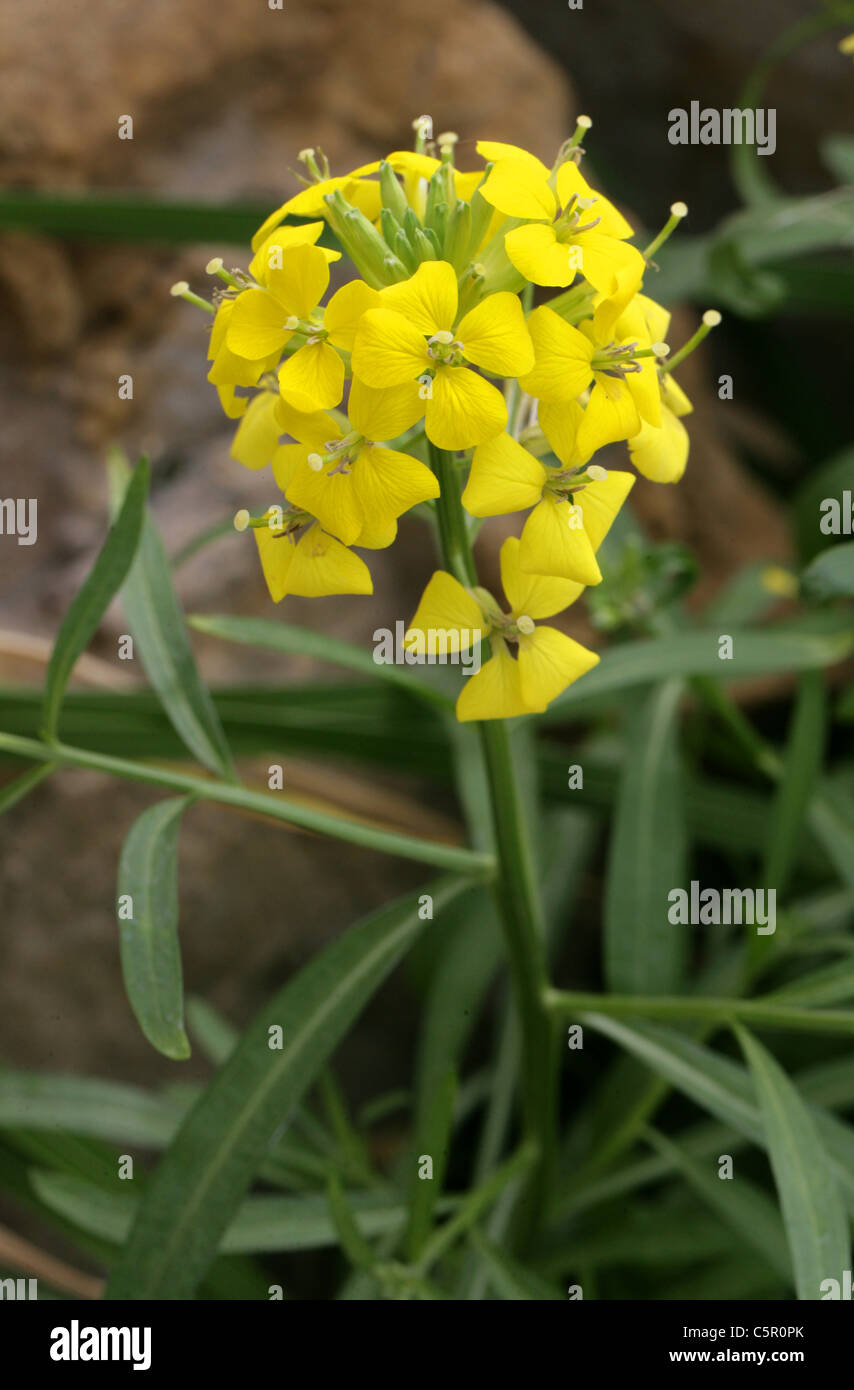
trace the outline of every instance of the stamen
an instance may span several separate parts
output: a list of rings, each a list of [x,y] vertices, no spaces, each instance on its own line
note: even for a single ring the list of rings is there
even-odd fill
[[[649,263],[654,255],[669,237],[683,218],[687,216],[688,212],[687,206],[684,202],[678,201],[671,205],[670,212],[670,217],[659,233],[647,247],[643,253],[645,260]]]
[[[525,635],[529,635],[535,631],[535,624],[529,615],[522,614],[516,620],[516,626],[519,632]]]
[[[179,297],[211,314],[215,314],[216,310],[214,305],[200,296],[190,291],[188,282],[184,281],[174,283],[170,290],[171,297]]]
[[[705,338],[711,330],[720,324],[722,317],[719,311],[711,309],[704,312],[701,325],[698,329],[676,354],[665,363],[661,370],[663,374],[671,371],[683,361]]]

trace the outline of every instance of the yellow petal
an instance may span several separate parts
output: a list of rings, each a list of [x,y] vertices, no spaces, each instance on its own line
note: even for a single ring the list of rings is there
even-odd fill
[[[286,253],[299,244],[315,244],[325,225],[322,220],[300,225],[280,227],[273,231],[259,245],[248,267],[249,273],[253,278],[265,284],[269,269],[283,264]],[[329,263],[341,258],[341,252],[325,248],[320,248]]]
[[[639,433],[628,441],[630,456],[635,466],[642,475],[655,482],[670,483],[678,481],[685,471],[689,450],[689,436],[681,420],[666,408],[662,412],[662,424],[658,430],[644,421]]]
[[[330,462],[317,472],[308,465],[307,453],[294,469],[285,493],[289,501],[317,518],[324,531],[334,536],[346,545],[352,545],[359,536],[365,523],[365,514],[360,503],[352,472],[335,471],[336,463]]]
[[[326,442],[341,439],[342,432],[334,418],[322,410],[307,412],[299,410],[279,395],[276,407],[276,414],[280,429],[280,434],[288,435],[316,451],[323,452]]]
[[[292,334],[285,326],[289,311],[267,290],[251,288],[244,291],[236,298],[226,332],[226,346],[233,354],[255,361],[280,351]]]
[[[344,364],[338,353],[327,342],[316,342],[302,347],[282,364],[278,374],[279,388],[285,400],[304,413],[336,407],[342,399],[345,374]]]
[[[638,409],[641,418],[655,427],[659,427],[661,423],[661,392],[657,366],[654,358],[642,358],[637,363],[641,371],[630,373],[626,379],[626,383]]]
[[[353,479],[362,514],[365,520],[384,521],[395,519],[417,504],[439,495],[439,485],[435,474],[424,464],[408,455],[390,449],[373,446],[362,449],[353,467]]]
[[[356,333],[351,362],[354,374],[369,386],[379,389],[411,382],[431,364],[423,334],[413,327],[401,313],[382,308],[367,311],[362,317]]]
[[[621,243],[623,262],[616,265],[616,284],[610,294],[597,294],[593,301],[595,306],[593,323],[595,336],[602,342],[609,342],[615,335],[615,325],[630,303],[641,301],[645,298],[637,293],[646,269],[644,258],[634,247],[626,243]],[[640,335],[646,342],[659,341],[665,338],[667,330],[652,332],[645,321]]]
[[[625,384],[612,378],[604,378],[598,375],[590,395],[578,433],[578,446],[587,459],[599,448],[606,444],[630,438],[639,431],[641,422],[637,407]]]
[[[330,342],[344,351],[351,352],[357,327],[362,316],[368,309],[380,307],[381,303],[380,293],[358,279],[346,284],[333,295],[326,306],[324,314],[324,326]]]
[[[512,263],[520,273],[535,284],[546,286],[564,287],[570,285],[581,269],[581,258],[575,247],[557,240],[554,228],[551,224],[533,223],[509,231],[504,238],[505,252]]]
[[[293,478],[305,463],[309,454],[312,450],[308,445],[301,443],[286,443],[278,446],[273,455],[271,461],[273,474],[277,485],[282,492],[286,494]]]
[[[324,217],[326,212],[326,205],[323,201],[324,195],[337,190],[353,205],[359,207],[372,222],[379,216],[380,192],[378,184],[356,177],[355,173],[364,174],[376,171],[380,165],[376,162],[348,175],[339,176],[318,182],[296,194],[271,213],[254,235],[251,243],[253,251],[257,251],[267,237],[279,226],[286,216],[313,217]]]
[[[520,563],[520,541],[514,537],[508,537],[503,543],[500,554],[502,583],[514,617],[525,615],[533,619],[545,618],[563,610],[576,600],[582,590],[582,585],[565,579],[535,575],[522,571]]]
[[[693,411],[693,405],[684,391],[674,379],[670,373],[665,373],[661,378],[662,404],[674,414],[679,417],[683,416]]]
[[[548,626],[538,626],[532,634],[520,637],[518,663],[522,696],[528,706],[536,710],[542,710],[567,687],[599,662],[599,656],[556,629]]]
[[[521,535],[519,557],[522,573],[572,580],[579,587],[598,584],[602,576],[595,557],[594,548],[583,524],[583,512],[569,503],[547,494],[527,519]]]
[[[329,271],[328,262],[322,250],[312,244],[298,244],[288,251],[280,268],[272,268],[267,272],[266,281],[268,289],[284,308],[286,315],[295,315],[301,319],[307,319],[321,301],[329,282]]]
[[[350,550],[315,525],[310,528],[297,543],[287,579],[287,592],[297,596],[316,597],[338,594],[371,594],[373,589],[370,573],[364,562]],[[282,540],[282,545],[290,543]]]
[[[281,431],[276,412],[278,400],[274,393],[265,391],[254,398],[249,405],[233,438],[230,453],[232,457],[250,469],[256,470],[265,467],[270,461],[277,448]]]
[[[455,336],[463,345],[463,354],[467,360],[489,372],[503,376],[518,376],[531,371],[534,365],[534,349],[518,296],[508,292],[500,292],[488,296],[464,316],[457,328]]]
[[[507,433],[503,433],[494,439],[478,446],[474,451],[470,474],[462,497],[463,505],[472,516],[482,517],[500,515],[528,509],[539,502],[547,475],[545,466]]]
[[[457,700],[456,713],[459,721],[464,722],[497,718],[512,718],[531,712],[531,707],[523,700],[518,662],[512,658],[504,641],[496,637],[492,641],[493,654],[480,670],[467,681]]]
[[[650,297],[643,294],[636,294],[636,301],[642,312],[650,342],[659,342],[666,341],[670,325],[671,313]]]
[[[583,407],[576,401],[558,404],[541,401],[538,407],[538,422],[557,458],[567,467],[577,467],[586,462],[590,455],[583,455],[578,445],[578,433],[584,413]]]
[[[432,384],[432,396],[426,401],[425,427],[428,438],[439,448],[453,451],[483,443],[499,434],[507,424],[507,410],[503,395],[497,388],[468,368],[439,366]]]
[[[556,199],[548,183],[548,172],[543,166],[537,167],[538,162],[530,159],[500,158],[481,187],[480,192],[486,201],[507,215],[513,217],[552,220],[556,211]]]
[[[353,379],[348,404],[348,415],[354,429],[372,441],[395,440],[423,416],[425,403],[420,397],[418,383],[410,382],[383,389],[376,389],[366,385],[358,378]]]
[[[216,389],[219,397],[221,407],[228,419],[238,419],[245,413],[248,403],[247,397],[237,397],[233,387],[229,385],[217,385]]]
[[[504,142],[481,140],[476,143],[477,152],[485,161],[494,163],[504,159],[512,159],[527,163],[540,178],[547,181],[550,175],[549,169],[535,156],[522,147]]]
[[[604,480],[587,484],[577,498],[583,514],[583,525],[594,551],[598,550],[632,488],[635,480],[632,474],[621,470],[609,470]]]
[[[520,378],[520,384],[525,391],[546,402],[567,403],[580,395],[589,384],[593,374],[590,364],[594,349],[587,338],[545,305],[534,310],[527,321],[535,352],[535,364],[533,370]]]
[[[633,235],[633,229],[627,221],[605,197],[592,189],[574,162],[567,161],[557,170],[556,181],[558,199],[562,208],[566,207],[572,197],[593,202],[590,207],[579,209],[580,216],[579,220],[582,225],[599,218],[597,230],[612,237],[625,238]]]
[[[448,651],[456,652],[468,650],[485,634],[485,622],[479,606],[471,594],[451,574],[437,570],[429,580],[407,631],[421,633],[420,644],[426,654],[435,654],[438,640],[436,634],[445,633]],[[414,645],[410,640],[406,645]]]
[[[643,259],[637,249],[616,238],[604,234],[597,228],[578,233],[569,243],[579,248],[582,261],[582,271],[585,277],[597,290],[609,295],[618,293],[620,286],[620,273],[634,274],[643,269]],[[640,282],[639,276],[633,285],[635,290]]]
[[[355,544],[360,547],[371,549],[379,549],[386,548],[394,543],[397,536],[398,528],[396,520],[385,521],[372,518],[366,523]]]
[[[429,336],[437,332],[451,329],[456,318],[458,302],[457,274],[447,261],[424,261],[410,279],[387,287],[380,292],[382,306],[402,314],[419,333]]]

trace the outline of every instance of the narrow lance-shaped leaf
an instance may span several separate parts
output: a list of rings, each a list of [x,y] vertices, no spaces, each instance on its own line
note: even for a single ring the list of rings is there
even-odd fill
[[[802,835],[811,795],[821,768],[825,731],[825,696],[822,676],[816,672],[808,672],[801,677],[781,779],[770,820],[763,878],[767,887],[776,891],[779,898],[785,893]]]
[[[130,476],[122,503],[93,568],[72,602],[61,625],[48,665],[42,718],[44,735],[51,739],[56,737],[60,708],[67,683],[77,659],[88,645],[111,601],[119,589],[133,562],[142,531],[149,480],[148,460],[142,457]]]
[[[447,1168],[457,1086],[456,1072],[451,1067],[440,1080],[429,1099],[429,1103],[422,1125],[416,1133],[416,1152],[411,1156],[415,1166],[412,1176],[409,1226],[407,1236],[407,1244],[410,1261],[416,1261],[430,1233],[437,1199],[442,1189]],[[430,1163],[430,1172],[422,1172],[422,1165],[428,1159]]]
[[[854,648],[854,633],[849,622],[841,616],[821,614],[819,622],[775,626],[767,629],[727,628],[723,634],[717,630],[690,631],[616,646],[607,652],[607,659],[560,695],[538,719],[540,724],[563,723],[569,710],[600,700],[603,695],[640,685],[658,683],[671,677],[705,675],[728,681],[761,674],[828,667],[842,661]],[[732,659],[720,660],[719,637],[725,635],[732,637]]]
[[[376,662],[371,652],[341,639],[305,628],[262,618],[209,615],[191,615],[188,620],[191,627],[207,635],[242,644],[290,654],[310,657],[320,661],[356,671],[373,679],[383,679],[404,688],[414,695],[438,707],[449,710],[453,708],[452,699],[417,676],[411,667]]]
[[[418,911],[419,891],[372,915],[320,953],[262,1009],[187,1118],[151,1180],[128,1241],[112,1273],[107,1296],[116,1299],[191,1299],[258,1167],[270,1138],[284,1123],[366,1003],[425,927]],[[466,880],[446,878],[430,886],[436,913],[461,890]]]
[[[850,1268],[851,1248],[847,1215],[828,1156],[807,1108],[792,1083],[772,1055],[746,1030],[737,1025],[735,1030],[755,1082],[771,1164],[782,1209],[799,1300],[815,1301],[822,1299],[824,1281],[831,1279],[841,1282],[845,1268]]]
[[[236,780],[229,748],[210,694],[201,680],[195,663],[183,614],[171,581],[168,559],[159,532],[151,515],[146,513],[136,557],[122,588],[122,603],[145,670],[170,720],[189,750],[209,769],[227,780]],[[115,498],[121,496],[126,480],[126,468],[120,456],[114,453],[109,460],[111,487]]]
[[[681,770],[679,761],[677,716],[682,684],[672,680],[652,692],[643,703],[627,732],[625,757],[609,854],[605,914],[605,971],[610,990],[635,994],[665,993],[676,989],[681,976],[686,944],[684,930],[668,920],[668,893],[683,882],[686,855]]]
[[[122,968],[128,998],[144,1034],[156,1049],[172,1059],[186,1059],[190,1054],[190,1046],[184,1029],[182,975],[178,930],[177,846],[181,817],[191,798],[179,797],[163,801],[143,812],[132,827],[124,843],[118,871],[118,922]]]
[[[739,1173],[722,1180],[715,1163],[701,1162],[656,1130],[648,1130],[644,1136],[659,1155],[670,1160],[701,1200],[747,1245],[752,1248],[779,1274],[788,1282],[792,1276],[784,1230],[776,1207],[763,1190]]]

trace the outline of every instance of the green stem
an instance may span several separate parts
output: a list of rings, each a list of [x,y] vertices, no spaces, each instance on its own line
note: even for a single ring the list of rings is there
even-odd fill
[[[559,1017],[575,1017],[584,1013],[595,1013],[614,1018],[634,1018],[668,1022],[699,1021],[725,1025],[737,1020],[762,1028],[850,1035],[854,1034],[854,1010],[835,1010],[800,1007],[762,1000],[721,999],[700,997],[605,995],[549,989],[546,995],[547,1008]]]
[[[545,1005],[547,982],[542,908],[525,819],[522,797],[512,758],[507,721],[491,720],[479,723],[480,745],[488,788],[498,864],[493,887],[498,915],[503,929],[515,1005],[519,1019],[521,1039],[521,1099],[524,1137],[536,1146],[538,1159],[524,1205],[529,1228],[535,1224],[553,1172],[557,1102],[556,1032]],[[460,495],[460,480],[452,455],[430,445],[430,458],[442,492],[436,504],[444,566],[468,588],[477,583],[477,575]]]
[[[334,838],[461,873],[481,877],[489,874],[494,865],[490,855],[387,830],[332,814],[309,805],[291,801],[278,794],[254,792],[242,786],[180,772],[176,770],[114,757],[92,751],[0,733],[0,752],[59,766],[81,767],[191,795],[195,798],[232,806],[240,810],[257,813]]]

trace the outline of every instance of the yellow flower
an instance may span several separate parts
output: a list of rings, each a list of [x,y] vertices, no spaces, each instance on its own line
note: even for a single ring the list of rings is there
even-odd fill
[[[596,585],[603,579],[595,555],[635,481],[633,474],[591,466],[579,468],[575,447],[576,430],[583,411],[575,403],[560,407],[541,406],[540,424],[563,467],[547,466],[506,433],[476,448],[462,502],[473,516],[486,517],[533,508],[525,524],[520,541],[519,561],[522,572],[558,577],[585,585]]]
[[[261,391],[249,402],[232,441],[230,456],[255,472],[267,466],[278,448],[279,438],[283,432],[278,413],[280,398],[274,391]]]
[[[277,352],[253,362],[238,356],[227,347],[226,337],[235,301],[228,298],[220,304],[213,322],[209,344],[208,357],[212,364],[207,379],[216,386],[223,410],[228,417],[234,419],[240,418],[247,409],[248,398],[236,396],[235,387],[254,387],[262,375],[277,364],[279,356]]]
[[[689,453],[689,435],[679,417],[691,412],[693,407],[687,396],[669,374],[661,376],[661,422],[658,428],[644,421],[639,432],[627,441],[631,459],[638,472],[652,481],[662,483],[678,482],[684,473]]]
[[[591,388],[578,428],[577,447],[582,458],[588,458],[601,446],[637,435],[644,420],[657,428],[661,425],[660,393],[655,358],[643,323],[622,314],[615,325],[614,338],[597,336],[595,320],[586,320],[576,329],[545,305],[532,312],[527,323],[535,348],[535,369],[519,379],[523,389],[546,403],[567,404]]]
[[[252,249],[256,252],[287,216],[308,217],[325,216],[326,206],[323,200],[324,195],[339,190],[351,205],[358,207],[371,221],[379,217],[380,205],[379,185],[365,177],[379,170],[379,161],[374,161],[346,175],[330,178],[313,183],[287,200],[267,217],[252,239]]]
[[[565,580],[524,574],[519,565],[519,540],[508,537],[500,551],[502,582],[511,607],[508,615],[484,589],[467,590],[452,575],[440,570],[430,579],[406,635],[406,644],[431,655],[442,649],[452,652],[466,650],[488,636],[492,655],[479,672],[468,679],[455,705],[459,721],[512,717],[541,711],[565,688],[596,664],[600,657],[551,626],[538,626],[536,620],[554,615],[573,603],[584,586]]]
[[[377,444],[376,439],[394,439],[404,432],[422,413],[416,385],[411,384],[377,392],[354,380],[348,407],[351,431],[345,435],[335,421],[326,413],[299,414],[280,402],[276,419],[298,443],[281,445],[273,456],[273,474],[290,502],[317,518],[323,529],[347,545],[358,544],[373,548],[390,544],[395,539],[397,518],[416,504],[439,495],[439,486],[435,474],[421,462],[406,454]]]
[[[525,220],[528,225],[508,230],[503,241],[506,254],[517,270],[536,285],[568,287],[579,272],[598,290],[606,295],[618,292],[621,277],[633,279],[637,290],[646,264],[637,249],[625,243],[634,233],[630,225],[606,198],[592,189],[572,160],[562,163],[554,175],[537,159],[520,148],[482,140],[477,147],[480,154],[496,163],[481,189],[482,197],[511,218]]]
[[[502,392],[464,364],[469,363],[499,375],[518,376],[532,370],[534,351],[518,297],[506,291],[488,296],[459,320],[458,283],[453,267],[445,261],[426,261],[409,280],[380,290],[381,308],[368,310],[359,323],[352,354],[353,375],[377,389],[421,380],[424,400],[425,428],[429,439],[440,449],[457,450],[481,443],[501,432],[508,418]]]
[[[293,340],[300,344],[279,369],[280,394],[302,412],[334,407],[341,402],[346,368],[338,350],[350,351],[358,321],[365,309],[379,302],[376,292],[359,280],[343,286],[331,299],[320,323],[316,310],[329,282],[328,262],[321,248],[300,243],[289,250],[281,266],[267,270],[265,287],[244,289],[235,299],[226,332],[226,345],[231,352],[251,362],[277,356]]]
[[[324,229],[325,224],[322,220],[314,222],[274,229],[260,242],[248,267],[249,273],[259,283],[264,284],[269,270],[281,266],[287,253],[297,245],[315,244]],[[341,259],[341,251],[320,247],[319,249],[329,264]]]
[[[373,592],[370,572],[362,560],[333,537],[326,534],[312,517],[304,513],[272,506],[265,515],[269,524],[253,529],[267,586],[274,602],[279,602],[287,595],[315,597],[349,593],[368,594]]]

